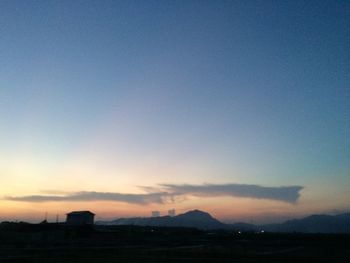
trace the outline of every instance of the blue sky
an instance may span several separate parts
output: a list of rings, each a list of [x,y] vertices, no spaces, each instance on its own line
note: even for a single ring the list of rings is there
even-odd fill
[[[0,157],[5,161],[0,166],[0,177],[6,182],[11,175],[31,182],[28,192],[20,189],[15,192],[16,182],[9,183],[11,190],[3,190],[3,195],[16,195],[37,194],[44,189],[54,189],[65,171],[69,171],[69,177],[84,176],[91,184],[72,183],[68,188],[73,191],[95,191],[130,192],[135,185],[225,183],[252,184],[270,186],[299,185],[306,188],[301,193],[301,207],[305,196],[305,207],[316,206],[318,210],[345,209],[350,197],[345,191],[350,185],[349,173],[350,137],[349,69],[350,3],[345,1],[0,1]],[[323,208],[318,206],[329,196],[325,186],[338,193],[338,197]],[[110,189],[110,184],[117,184],[116,190]],[[58,190],[66,190],[62,184]]]

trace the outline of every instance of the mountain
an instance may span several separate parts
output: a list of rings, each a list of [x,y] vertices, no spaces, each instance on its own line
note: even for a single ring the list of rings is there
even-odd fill
[[[107,222],[102,221],[96,222],[96,224],[105,225],[129,225],[152,226],[156,226],[179,227],[193,227],[201,229],[227,229],[228,225],[225,224],[212,217],[210,214],[199,210],[194,210],[172,217],[168,216],[154,217],[140,218],[142,217],[128,218],[122,218]]]
[[[350,213],[343,213],[345,214],[341,214],[334,216],[337,218],[348,220],[350,220]]]
[[[283,223],[279,224],[256,225],[244,223],[225,224],[214,218],[208,213],[198,210],[193,210],[173,217],[167,216],[140,218],[142,217],[128,218],[122,218],[111,221],[102,221],[96,222],[96,224],[105,225],[130,225],[176,227],[192,227],[205,230],[216,229],[222,229],[246,232],[255,232],[263,230],[266,232],[273,232],[290,233],[294,232],[305,233],[350,233],[350,213],[346,214],[333,215],[313,215],[300,219],[289,220]]]
[[[227,225],[214,218],[208,213],[198,210],[193,210],[188,212],[187,212],[171,218],[171,220],[172,218],[177,225],[177,226],[181,226],[183,227],[187,226],[194,227],[202,229],[223,229],[227,228]]]
[[[276,232],[290,232],[313,233],[350,233],[350,214],[341,214],[336,216],[328,215],[312,215],[301,219],[297,219],[289,220],[281,224],[273,224],[261,226],[265,231]]]

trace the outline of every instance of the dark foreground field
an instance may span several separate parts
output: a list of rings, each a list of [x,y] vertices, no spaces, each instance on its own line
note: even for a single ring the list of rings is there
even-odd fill
[[[285,234],[259,233],[236,233],[225,231],[215,231],[207,232],[194,229],[178,228],[158,228],[129,226],[82,228],[69,228],[63,225],[51,224],[40,225],[18,224],[9,223],[0,225],[0,262],[30,262],[65,262],[69,263],[90,262],[206,262],[350,262],[350,235]]]

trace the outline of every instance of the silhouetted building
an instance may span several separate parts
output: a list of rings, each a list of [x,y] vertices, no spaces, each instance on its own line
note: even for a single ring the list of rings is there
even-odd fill
[[[152,211],[152,217],[159,217],[160,216],[160,212],[158,211]]]
[[[95,214],[89,211],[75,211],[68,213],[67,216],[66,224],[69,225],[93,225],[94,223],[94,218]]]

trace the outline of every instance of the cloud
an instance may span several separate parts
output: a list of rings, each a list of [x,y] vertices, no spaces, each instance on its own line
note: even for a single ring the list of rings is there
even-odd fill
[[[242,197],[260,199],[267,199],[281,201],[289,203],[296,203],[300,196],[300,191],[304,188],[301,186],[291,186],[269,187],[257,185],[245,184],[208,184],[196,185],[184,184],[180,185],[174,184],[161,184],[160,186],[164,188],[165,191],[173,195],[189,195],[205,197],[227,196],[238,197]]]
[[[52,201],[56,202],[65,201],[112,201],[129,203],[134,204],[147,204],[156,203],[160,204],[173,203],[177,203],[185,200],[189,196],[212,197],[223,196],[240,197],[260,199],[267,199],[281,201],[289,203],[296,203],[300,196],[300,191],[304,188],[301,186],[291,186],[269,187],[257,185],[243,184],[204,184],[200,185],[180,184],[160,184],[158,188],[154,187],[140,187],[147,193],[143,194],[136,194],[105,192],[85,191],[80,192],[68,193],[50,190],[52,194],[40,195],[16,196],[8,196],[3,199],[13,201],[38,202],[47,202]]]
[[[46,202],[53,201],[57,202],[62,201],[116,201],[128,203],[139,204],[159,203],[163,203],[167,201],[168,193],[164,192],[153,193],[141,194],[128,194],[118,193],[104,192],[84,191],[63,195],[40,195],[18,196],[9,196],[5,197],[6,200],[15,201],[38,202]]]

